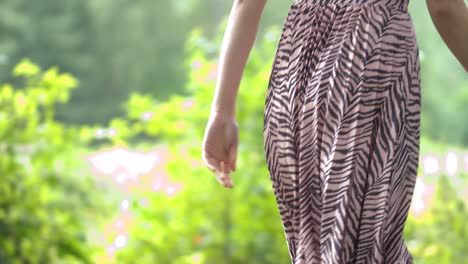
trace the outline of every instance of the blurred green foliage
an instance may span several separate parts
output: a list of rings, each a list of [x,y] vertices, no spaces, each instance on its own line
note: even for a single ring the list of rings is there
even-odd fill
[[[184,184],[182,190],[172,197],[160,192],[137,192],[132,197],[131,211],[135,217],[126,247],[117,251],[116,258],[112,263],[197,263],[201,264],[222,263],[288,263],[289,257],[279,215],[265,163],[262,124],[264,100],[280,27],[269,27],[283,21],[290,3],[279,1],[268,5],[255,46],[244,74],[237,100],[237,115],[240,131],[238,170],[233,175],[234,189],[222,189],[209,170],[201,166],[201,143],[213,95],[219,50],[228,4],[221,1],[113,1],[109,0],[93,1],[70,0],[61,2],[46,0],[36,3],[24,0],[7,0],[0,3],[0,34],[5,37],[0,41],[0,80],[11,83],[0,86],[0,263],[104,263],[95,256],[107,255],[105,249],[91,241],[89,231],[101,227],[98,223],[104,213],[111,219],[102,191],[91,176],[81,154],[95,151],[95,145],[104,142],[94,136],[98,125],[113,117],[107,126],[116,132],[105,144],[133,147],[140,142],[147,146],[166,145],[170,150],[169,162],[163,167],[171,180]],[[468,110],[468,80],[431,26],[423,1],[413,1],[411,8],[421,49],[423,103],[421,153],[435,146],[443,153],[447,142],[468,145],[468,126],[459,120]],[[417,264],[432,263],[465,263],[468,256],[466,245],[468,231],[464,222],[467,217],[466,205],[455,194],[448,179],[440,176],[434,203],[426,213],[417,217],[410,214],[405,231],[405,238]],[[57,65],[76,74],[81,82],[53,67],[46,71],[26,60],[15,66],[16,62],[24,56],[32,58],[42,66]],[[57,119],[84,125],[72,126],[61,123]],[[202,26],[189,33],[196,22]],[[122,112],[119,107],[126,99]],[[147,198],[148,204],[138,203]],[[434,138],[443,142],[435,144]],[[12,69],[13,76],[6,75]]]
[[[468,218],[468,210],[465,203],[457,194],[452,183],[447,175],[441,174],[437,180],[436,192],[432,198],[432,203],[429,209],[421,216],[416,217],[410,213],[405,229],[405,240],[411,251],[414,257],[414,263],[423,264],[458,263],[463,264],[468,262],[468,247],[466,243],[468,240],[468,227],[465,222]]]
[[[104,208],[103,198],[99,196],[97,185],[77,159],[79,155],[76,149],[79,145],[77,128],[65,126],[55,120],[55,104],[67,102],[71,90],[77,86],[77,80],[69,74],[59,73],[56,67],[43,72],[28,60],[23,60],[14,70],[14,76],[23,80],[23,87],[14,88],[8,84],[0,85],[0,263],[11,264],[40,263],[93,263],[89,253],[93,251],[92,243],[88,240],[88,226],[91,221],[97,221],[98,211]]]

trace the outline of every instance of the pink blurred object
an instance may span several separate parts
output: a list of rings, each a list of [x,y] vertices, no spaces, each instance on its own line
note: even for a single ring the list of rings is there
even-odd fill
[[[152,119],[153,117],[153,113],[151,112],[145,112],[141,115],[141,119],[144,121],[148,121]]]
[[[117,147],[104,150],[89,156],[87,161],[90,163],[95,174],[109,177],[113,183],[117,185],[119,191],[126,193],[119,206],[119,212],[116,218],[104,227],[102,235],[105,237],[110,237],[114,240],[111,245],[107,245],[107,258],[113,258],[116,251],[127,246],[129,235],[128,231],[134,222],[133,216],[131,213],[131,198],[132,193],[145,191],[156,192],[161,192],[170,197],[174,197],[184,186],[180,183],[171,182],[166,167],[171,155],[167,147],[162,146],[150,152],[136,151],[131,151],[122,147]],[[193,164],[198,162],[190,159],[188,146],[182,146],[179,150],[181,157]],[[143,206],[149,206],[150,202],[148,198],[142,197],[140,203]]]
[[[198,69],[202,66],[202,62],[199,60],[195,60],[192,64],[192,68],[196,70],[197,69]]]
[[[182,103],[181,109],[184,111],[188,111],[192,108],[193,108],[195,104],[195,100],[192,98],[187,99],[186,101]]]
[[[433,185],[426,184],[422,176],[418,175],[412,199],[411,206],[411,212],[417,217],[423,214],[430,206],[432,202],[435,190],[435,186]]]
[[[433,155],[425,155],[421,157],[421,161],[423,168],[423,172],[426,176],[426,174],[430,174],[432,175],[438,173],[440,169],[438,156]]]
[[[156,153],[152,152],[148,153],[140,152],[141,151],[134,152],[121,147],[118,147],[113,149],[102,151],[92,155],[88,159],[96,172],[105,175],[113,175],[114,173],[123,171],[127,173],[119,181],[124,181],[128,178],[135,177],[141,174],[150,172],[153,167],[161,163],[161,157]]]
[[[458,155],[453,151],[448,151],[445,157],[445,173],[451,177],[453,177],[459,172],[458,159]]]
[[[465,153],[463,156],[463,164],[464,172],[468,172],[468,153]]]

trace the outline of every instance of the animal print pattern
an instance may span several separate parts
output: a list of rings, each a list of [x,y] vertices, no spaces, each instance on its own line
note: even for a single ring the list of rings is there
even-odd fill
[[[272,185],[292,264],[339,264],[355,263],[378,264],[402,264],[413,263],[413,259],[403,239],[403,231],[413,194],[419,161],[420,115],[420,78],[419,51],[411,18],[407,11],[408,0],[296,0],[292,4],[286,18],[275,55],[264,108],[264,148]]]

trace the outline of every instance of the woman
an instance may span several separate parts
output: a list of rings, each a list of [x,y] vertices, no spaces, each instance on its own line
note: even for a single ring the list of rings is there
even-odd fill
[[[281,218],[292,263],[297,264],[330,263],[413,263],[412,257],[403,240],[403,231],[414,188],[419,159],[420,95],[420,80],[418,48],[411,19],[407,11],[408,0],[294,0],[287,16],[276,52],[269,82],[264,111],[264,147],[272,184]],[[235,114],[235,100],[244,67],[255,38],[259,22],[266,0],[236,0],[233,6],[226,31],[219,62],[220,68],[212,109],[203,141],[202,160],[224,187],[232,188],[233,184],[229,174],[235,171],[238,140],[238,130]],[[465,68],[468,69],[468,11],[463,0],[427,0],[428,7],[437,28],[449,47]]]

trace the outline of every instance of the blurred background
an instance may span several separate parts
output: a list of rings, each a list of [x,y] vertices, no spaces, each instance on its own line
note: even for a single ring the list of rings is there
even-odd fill
[[[222,188],[201,161],[201,143],[215,86],[219,49],[232,1],[212,0],[135,1],[119,0],[0,0],[0,264],[45,263],[151,263],[198,264],[241,263],[270,264],[289,263],[289,256],[264,157],[262,132],[263,108],[272,61],[285,16],[292,1],[270,1],[266,7],[255,46],[249,58],[238,96],[237,113],[240,131],[238,170],[232,175],[235,187],[231,190]],[[437,35],[423,1],[413,1],[410,7],[420,47],[422,83],[421,156],[417,183],[405,231],[405,240],[417,264],[430,263],[468,263],[468,183],[468,76]]]

